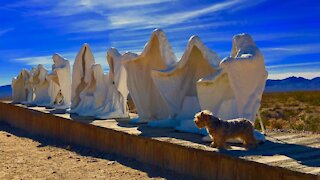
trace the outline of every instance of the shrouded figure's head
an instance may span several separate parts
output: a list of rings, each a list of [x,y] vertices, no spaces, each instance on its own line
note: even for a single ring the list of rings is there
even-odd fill
[[[256,48],[256,45],[252,37],[248,34],[237,34],[239,35],[235,35],[233,38],[232,46],[231,57],[236,57],[239,52],[245,50],[249,48],[249,50],[253,48]],[[245,52],[248,53],[250,54],[250,52]]]

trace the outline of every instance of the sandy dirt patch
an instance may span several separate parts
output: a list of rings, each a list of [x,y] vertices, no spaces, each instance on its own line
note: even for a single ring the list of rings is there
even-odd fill
[[[74,145],[64,144],[56,140],[46,138],[37,136],[32,136],[21,130],[13,128],[6,124],[0,123],[0,179],[190,179],[189,177],[183,176],[172,171],[166,170],[147,164],[141,163],[133,159],[123,157],[118,155],[98,152],[91,149]]]

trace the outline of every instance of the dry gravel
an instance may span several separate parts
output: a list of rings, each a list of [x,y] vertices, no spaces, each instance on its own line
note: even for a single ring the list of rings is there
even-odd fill
[[[99,152],[86,148],[74,145],[64,144],[56,140],[46,138],[37,136],[32,136],[21,130],[13,128],[6,124],[0,123],[0,179],[189,179],[189,178],[168,170],[163,169],[147,164],[141,163],[133,159],[123,157],[118,155]]]

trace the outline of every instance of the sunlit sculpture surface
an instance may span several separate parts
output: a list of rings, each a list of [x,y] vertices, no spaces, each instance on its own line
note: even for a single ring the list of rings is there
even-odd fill
[[[127,75],[126,71],[121,62],[123,56],[114,48],[110,48],[107,54],[107,58],[109,66],[109,73],[105,77],[105,81],[107,92],[106,98],[102,107],[97,110],[97,117],[105,119],[110,118],[128,118],[129,114],[127,106],[127,98],[128,94],[127,81]]]
[[[130,94],[137,109],[139,115],[139,119],[136,119],[135,122],[146,122],[154,120],[167,118],[169,115],[169,110],[157,87],[155,86],[154,82],[151,77],[151,70],[162,70],[166,69],[176,62],[176,58],[172,51],[167,39],[163,31],[156,29],[152,34],[150,40],[145,46],[141,54],[137,56],[131,53],[125,54],[123,58],[123,63],[126,70],[128,74],[127,79],[128,83],[128,87]]]
[[[44,67],[40,63],[33,73],[31,78],[30,79],[31,82],[33,86],[34,96],[32,103],[36,105],[48,105],[50,104],[49,87],[49,82],[47,78],[46,79],[48,72]]]
[[[49,80],[49,87],[50,105],[55,107],[56,108],[60,108],[64,109],[70,107],[71,101],[71,84],[70,69],[70,65],[69,61],[65,59],[58,54],[54,54],[52,58],[54,63],[52,66],[52,71],[49,75],[48,73],[47,79]]]
[[[14,103],[20,103],[28,100],[28,95],[30,95],[29,88],[27,88],[27,84],[29,80],[30,76],[30,72],[25,69],[22,69],[18,76],[13,78],[12,81],[12,99]]]
[[[198,99],[196,85],[197,81],[202,78],[209,76],[215,73],[219,67],[221,59],[216,53],[207,48],[197,36],[192,36],[189,41],[185,51],[180,61],[176,65],[165,70],[159,71],[154,70],[152,73],[152,77],[156,85],[165,101],[170,113],[170,118],[166,120],[155,121],[148,124],[152,126],[169,127],[175,127],[179,130],[189,132],[199,132],[199,129],[195,125],[193,121],[194,115],[201,110]]]
[[[96,63],[95,62],[93,55],[90,48],[88,44],[84,44],[77,55],[74,62],[72,72],[72,83],[71,96],[71,100],[72,104],[71,105],[71,112],[76,112],[78,108],[77,107],[81,101],[80,94],[90,83],[92,79],[92,65]]]
[[[73,108],[71,112],[75,113],[81,116],[96,116],[97,112],[98,109],[103,107],[107,94],[107,88],[105,76],[102,69],[101,65],[97,64],[95,64],[91,66],[90,75],[85,88],[80,92],[78,105],[74,107]]]
[[[246,34],[240,34],[235,36],[234,35],[232,49],[230,57],[224,58],[220,64],[221,70],[218,71],[210,77],[201,79],[197,84],[197,91],[201,108],[202,109],[207,109],[213,112],[214,116],[224,120],[237,118],[241,117],[246,118],[253,122],[255,121],[258,110],[260,106],[262,94],[264,90],[267,77],[267,72],[265,68],[264,57],[250,35]]]

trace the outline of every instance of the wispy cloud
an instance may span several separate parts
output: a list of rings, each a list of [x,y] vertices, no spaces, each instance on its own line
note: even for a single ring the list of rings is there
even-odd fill
[[[15,61],[18,62],[22,62],[27,65],[34,66],[40,64],[44,65],[45,68],[50,69],[51,69],[52,63],[53,65],[52,55],[47,55],[49,56],[36,56],[26,57],[16,58]],[[98,52],[94,52],[94,55],[96,63],[100,64],[105,67],[108,67],[108,64],[106,58],[106,51],[96,51]],[[64,57],[69,60],[71,66],[73,65],[77,52],[67,52],[62,54],[60,54]]]
[[[15,61],[20,62],[22,62],[27,65],[34,66],[39,65],[37,64],[42,64],[45,68],[50,69],[51,65],[53,64],[52,57],[53,56],[35,56],[33,57],[28,57],[16,58]]]
[[[56,17],[81,15],[91,13],[95,14],[94,20],[91,18],[84,15],[82,19],[75,21],[70,19],[69,28],[74,32],[104,31],[112,29],[131,28],[131,29],[140,28],[147,28],[164,27],[181,23],[195,19],[205,15],[214,16],[219,12],[226,11],[230,11],[235,8],[242,8],[249,7],[249,3],[245,3],[249,0],[231,0],[213,3],[204,3],[203,5],[191,6],[183,11],[175,4],[176,0],[151,0],[147,1],[143,0],[94,0],[67,0],[54,2],[47,0],[27,0],[27,2],[13,4],[9,7],[20,7],[29,6],[33,7],[40,6],[45,8],[35,9],[31,12],[27,12],[27,15]],[[215,20],[217,21],[210,26],[219,27],[231,22],[228,22]],[[197,26],[195,25],[187,27],[189,28],[193,28]],[[200,28],[205,25],[198,25]],[[248,4],[248,6],[244,6],[244,4]]]
[[[273,69],[282,68],[297,67],[309,66],[316,65],[320,65],[320,62],[304,62],[302,63],[298,63],[286,64],[274,65],[270,65],[266,67],[269,69]]]
[[[320,44],[300,44],[298,45],[287,45],[275,47],[266,47],[260,48],[263,53],[265,58],[265,62],[269,64],[270,63],[278,62],[280,63],[283,59],[297,55],[317,54],[320,53]]]
[[[109,4],[108,5],[113,8],[119,8],[140,6],[153,5],[167,2],[174,1],[172,0],[147,0],[149,1],[143,0],[134,0],[136,1],[128,0],[117,0],[115,4],[115,1],[107,1]],[[106,1],[102,1],[102,2],[106,2]]]
[[[1,36],[15,29],[13,28],[7,28],[5,29],[0,29],[0,36]]]
[[[283,79],[289,77],[295,76],[296,77],[303,77],[307,79],[312,79],[316,77],[320,77],[320,72],[290,72],[288,73],[280,73],[270,74],[268,75],[268,79]]]
[[[119,14],[120,13],[112,13],[108,14],[108,18],[111,26],[116,28],[132,26],[143,27],[147,28],[154,27],[164,27],[175,24],[184,22],[201,16],[207,14],[214,15],[214,13],[225,10],[227,10],[231,7],[241,3],[243,0],[231,0],[233,1],[228,1],[212,4],[205,7],[189,10],[178,12],[165,12],[163,13],[159,12],[151,14],[144,11],[137,10]]]
[[[306,54],[313,53],[320,53],[320,44],[302,44],[298,45],[287,45],[280,47],[271,47],[261,48],[262,51],[266,53],[281,53],[295,55],[293,54],[297,54],[308,53]]]

